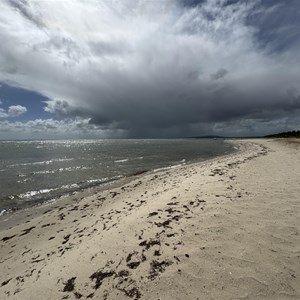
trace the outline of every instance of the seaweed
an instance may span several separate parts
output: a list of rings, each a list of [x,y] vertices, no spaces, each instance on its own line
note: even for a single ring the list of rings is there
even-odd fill
[[[76,277],[73,277],[71,278],[66,282],[64,287],[63,292],[70,292],[74,290],[75,286],[75,281]]]

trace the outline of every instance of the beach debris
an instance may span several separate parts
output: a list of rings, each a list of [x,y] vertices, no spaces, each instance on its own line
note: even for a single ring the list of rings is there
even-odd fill
[[[150,217],[154,216],[158,214],[158,212],[152,212],[150,213],[149,213],[148,217]]]
[[[106,278],[111,277],[115,275],[115,272],[112,271],[104,272],[101,270],[92,274],[89,278],[96,281],[95,284],[94,289],[98,289],[102,284],[103,280]]]
[[[68,211],[77,211],[79,208],[78,204],[77,206],[75,206],[71,209]]]
[[[139,253],[135,251],[128,255],[126,259],[127,265],[130,269],[136,269],[142,262],[146,261],[146,256],[143,254],[139,255]]]
[[[63,213],[59,214],[58,216],[60,220],[64,220],[65,216],[65,214]]]
[[[68,242],[71,235],[72,234],[69,234],[63,237],[64,238],[64,242],[63,240],[62,244],[66,244]]]
[[[166,235],[168,238],[173,237],[177,234],[175,233],[171,233]]]
[[[74,295],[76,299],[80,299],[84,296],[83,295],[77,292],[74,292]]]
[[[29,233],[35,228],[37,227],[33,226],[29,228],[23,230],[23,233],[18,236],[23,236],[28,234]]]
[[[150,273],[148,277],[150,280],[154,280],[159,274],[164,272],[168,266],[172,265],[173,263],[173,262],[169,260],[165,260],[161,262],[157,261],[158,260],[153,260],[150,265]]]
[[[135,188],[142,184],[142,181],[138,181],[137,183],[133,185],[133,188]]]
[[[121,277],[128,277],[130,274],[128,270],[122,270],[118,272],[118,276]]]
[[[27,253],[31,251],[33,249],[29,249],[25,251],[21,254],[23,256]]]
[[[145,240],[138,245],[141,246],[145,247],[146,251],[147,250],[151,247],[155,245],[159,245],[160,247],[161,243],[159,239],[150,239],[149,241]]]
[[[115,192],[110,192],[112,198],[113,198],[120,194],[121,193]]]
[[[175,212],[177,211],[172,208],[169,208],[164,210],[170,214],[174,213]]]
[[[224,170],[217,168],[211,171],[213,172],[208,176],[213,176],[218,175],[223,176],[225,174]]]
[[[120,290],[123,291],[126,295],[127,296],[131,298],[138,299],[140,299],[142,295],[141,294],[139,290],[137,289],[139,288],[134,287],[128,290],[124,289]]]
[[[38,263],[45,260],[45,258],[41,259],[32,259],[31,263]]]
[[[2,238],[1,241],[5,242],[15,237],[17,235],[13,235],[11,236],[7,236]]]
[[[131,262],[126,265],[131,269],[135,269],[139,266],[141,262],[137,261],[135,262]]]
[[[11,278],[7,280],[2,282],[1,284],[1,288],[2,287],[8,284],[12,279],[13,278]]]
[[[173,221],[169,219],[167,220],[166,220],[163,222],[155,222],[154,224],[158,227],[162,227],[167,228],[165,227],[172,228],[168,225]]]
[[[178,202],[171,202],[167,203],[167,205],[178,205],[180,203]]]
[[[69,292],[73,291],[75,287],[75,283],[76,277],[73,277],[68,280],[67,281],[65,284],[64,289],[63,287],[63,292]]]

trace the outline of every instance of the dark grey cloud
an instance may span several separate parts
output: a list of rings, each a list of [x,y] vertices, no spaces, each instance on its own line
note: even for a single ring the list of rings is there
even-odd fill
[[[252,14],[248,18],[249,24],[253,25],[257,30],[256,34],[257,40],[263,47],[267,47],[274,51],[283,51],[288,50],[292,47],[299,47],[300,37],[300,20],[299,16],[300,12],[300,2],[297,0],[283,1],[285,0],[261,0],[259,8]]]
[[[3,1],[8,1],[12,9],[13,9],[27,20],[35,25],[39,27],[43,27],[44,25],[42,20],[40,16],[33,11],[31,9],[30,1],[26,0],[5,0]]]
[[[220,69],[215,73],[211,75],[211,78],[215,80],[218,80],[224,78],[228,72],[226,69],[222,68]]]
[[[206,2],[206,0],[181,0],[181,4],[184,6],[190,7],[194,7],[202,4]]]
[[[300,109],[300,49],[298,33],[296,29],[299,20],[293,17],[300,7],[296,0],[291,0],[289,7],[284,1],[240,1],[218,0],[196,1],[165,0],[160,2],[143,0],[104,1],[23,1],[19,2],[6,0],[1,4],[0,19],[0,38],[4,43],[0,50],[0,80],[38,92],[49,98],[44,109],[67,120],[79,118],[77,127],[87,131],[138,137],[149,136],[153,137],[207,134],[224,130],[222,134],[253,134],[254,130],[260,133],[276,128],[281,130],[299,125],[297,115]],[[18,14],[13,13],[18,8]]]

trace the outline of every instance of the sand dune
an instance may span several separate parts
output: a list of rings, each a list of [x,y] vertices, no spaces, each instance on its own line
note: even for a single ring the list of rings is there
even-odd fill
[[[1,221],[0,242],[0,299],[177,299],[300,299],[300,144],[296,142],[265,140],[248,141],[231,141],[240,147],[239,153],[200,163],[192,164],[161,172],[145,174],[122,186],[65,203],[58,202],[43,214],[6,230],[5,221]]]

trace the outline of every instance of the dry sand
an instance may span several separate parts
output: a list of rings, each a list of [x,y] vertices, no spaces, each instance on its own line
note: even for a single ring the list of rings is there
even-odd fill
[[[157,173],[147,174],[121,187],[105,191],[68,204],[57,202],[58,206],[24,224],[0,231],[0,299],[198,299],[300,299],[300,142],[264,140],[249,141],[234,141],[242,148],[239,153],[205,162],[185,166]]]

